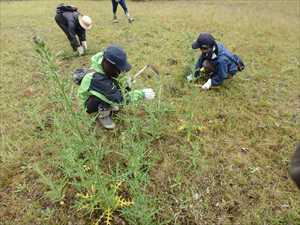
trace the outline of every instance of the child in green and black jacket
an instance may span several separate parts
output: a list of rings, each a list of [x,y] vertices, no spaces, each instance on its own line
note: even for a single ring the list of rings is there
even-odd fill
[[[111,112],[117,109],[119,105],[124,104],[124,97],[129,101],[134,102],[143,99],[153,99],[155,95],[154,91],[150,88],[139,90],[130,91],[126,93],[126,96],[123,95],[119,82],[117,80],[118,76],[123,72],[127,72],[131,69],[131,65],[127,62],[127,56],[124,50],[120,47],[116,45],[111,45],[102,52],[100,52],[92,57],[92,67],[91,65],[92,72],[88,73],[82,78],[78,92],[79,97],[84,105],[87,113],[99,112],[99,121],[105,128],[110,129],[115,128],[115,125],[111,118]]]

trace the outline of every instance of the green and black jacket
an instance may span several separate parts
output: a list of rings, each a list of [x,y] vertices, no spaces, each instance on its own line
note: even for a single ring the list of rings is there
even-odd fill
[[[94,72],[89,73],[85,75],[81,82],[80,86],[78,90],[78,95],[84,106],[86,107],[86,103],[88,99],[91,95],[98,97],[99,99],[112,106],[115,105],[119,105],[124,103],[124,96],[127,101],[131,102],[135,102],[140,100],[144,98],[144,93],[140,90],[136,90],[125,93],[121,93],[123,92],[118,81],[118,80],[109,77],[105,74],[101,65],[103,58],[103,52],[100,52],[91,58],[92,63],[91,68]]]

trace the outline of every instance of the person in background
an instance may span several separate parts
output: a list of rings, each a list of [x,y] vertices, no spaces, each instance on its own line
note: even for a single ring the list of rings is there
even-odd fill
[[[114,129],[116,126],[112,119],[112,113],[119,110],[119,106],[127,102],[136,102],[142,99],[150,100],[155,98],[155,93],[152,88],[147,88],[140,90],[131,90],[126,87],[122,87],[118,79],[119,75],[127,72],[131,69],[131,65],[127,62],[127,56],[124,50],[119,45],[110,45],[103,51],[98,53],[91,58],[92,63],[91,67],[92,71],[82,76],[75,77],[74,80],[80,86],[78,90],[78,95],[82,102],[87,113],[98,113],[97,121],[99,121],[102,126],[107,129]]]
[[[134,20],[135,19],[131,17],[128,11],[128,8],[127,8],[125,0],[112,0],[112,4],[113,16],[113,22],[116,23],[118,22],[117,17],[117,8],[119,3],[123,9],[124,12],[127,17],[129,23],[132,23]]]
[[[92,26],[92,21],[90,17],[85,15],[81,15],[78,11],[78,8],[75,7],[70,5],[59,4],[56,9],[56,11],[55,20],[58,25],[63,31],[66,35],[68,39],[73,50],[78,52],[79,56],[83,55],[87,48],[86,34],[86,30],[89,30]]]
[[[239,56],[233,54],[225,48],[223,44],[216,42],[214,37],[209,33],[200,33],[200,34],[196,41],[192,45],[192,49],[200,49],[201,54],[195,66],[195,73],[188,76],[186,80],[191,81],[200,78],[202,74],[208,75],[206,83],[202,85],[202,90],[207,90],[213,87],[221,85],[225,79],[232,78],[238,71],[242,71],[244,68],[244,64]]]
[[[299,143],[296,148],[295,152],[291,160],[291,163],[289,171],[291,177],[297,186],[300,191],[300,143]]]

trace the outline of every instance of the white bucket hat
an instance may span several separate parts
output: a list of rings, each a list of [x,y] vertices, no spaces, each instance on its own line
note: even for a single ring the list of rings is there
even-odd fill
[[[92,20],[89,16],[83,15],[79,15],[78,20],[79,18],[79,23],[81,26],[82,27],[86,30],[89,30],[92,26]]]

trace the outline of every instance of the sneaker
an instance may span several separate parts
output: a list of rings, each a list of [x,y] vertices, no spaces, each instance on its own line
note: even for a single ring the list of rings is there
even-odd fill
[[[194,75],[192,73],[190,74],[186,77],[186,79],[188,82],[192,82],[194,79]]]
[[[130,17],[128,19],[129,24],[130,22],[131,24],[134,20],[134,18]]]
[[[118,106],[112,106],[111,110],[112,112],[116,112],[120,111],[120,107]]]
[[[97,118],[100,123],[104,128],[109,129],[114,129],[116,126],[114,122],[112,120],[111,116],[102,117],[100,116]]]
[[[116,126],[111,117],[111,110],[105,109],[104,109],[101,107],[99,107],[98,112],[99,112],[99,116],[97,117],[97,121],[99,121],[102,126],[107,129],[114,129],[115,127]]]
[[[116,17],[114,14],[113,19],[113,23],[118,23],[117,15]]]

